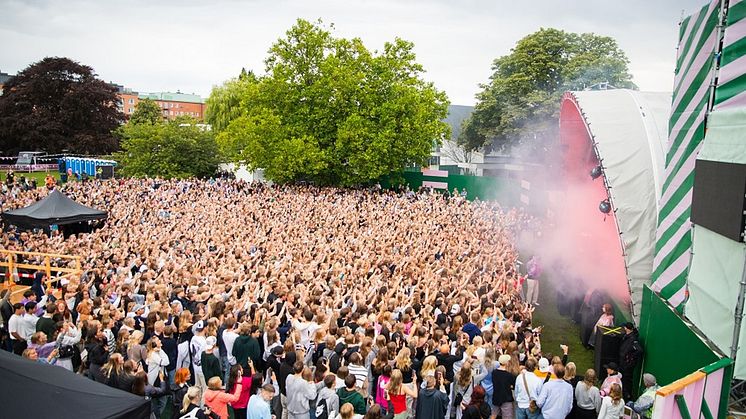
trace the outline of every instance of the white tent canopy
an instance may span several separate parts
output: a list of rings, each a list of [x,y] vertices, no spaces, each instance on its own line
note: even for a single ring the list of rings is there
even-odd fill
[[[639,321],[643,286],[650,283],[655,245],[658,206],[664,175],[665,146],[667,139],[667,123],[670,111],[671,93],[640,92],[626,89],[612,90],[571,92],[565,96],[565,100],[572,100],[582,115],[596,153],[602,165],[610,199],[615,210],[615,220],[620,235],[625,267],[631,295],[633,317]]]

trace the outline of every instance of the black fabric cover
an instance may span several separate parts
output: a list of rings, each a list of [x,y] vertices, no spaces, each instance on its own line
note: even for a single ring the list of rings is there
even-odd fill
[[[33,417],[63,419],[94,419],[103,418],[116,419],[120,418],[137,419],[150,417],[150,400],[101,384],[57,366],[43,364],[0,350],[0,417],[9,418],[28,418]]]
[[[3,212],[2,217],[5,223],[27,228],[47,228],[51,225],[62,225],[107,218],[107,212],[85,206],[74,201],[66,195],[55,189],[45,198],[27,207]]]

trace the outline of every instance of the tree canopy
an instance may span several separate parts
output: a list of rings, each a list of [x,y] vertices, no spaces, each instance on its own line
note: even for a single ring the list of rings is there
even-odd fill
[[[209,130],[197,125],[197,121],[190,117],[179,117],[170,121],[164,121],[158,108],[157,115],[153,113],[153,105],[157,106],[154,102],[145,100],[139,102],[129,122],[116,131],[121,140],[122,151],[114,155],[120,166],[120,173],[126,176],[141,177],[181,178],[196,177],[204,178],[212,175],[216,172],[219,161],[217,145],[214,134]]]
[[[0,151],[5,154],[14,154],[20,151],[34,151],[41,150],[51,153],[59,153],[66,150],[72,153],[93,154],[106,154],[118,149],[118,142],[112,133],[124,120],[124,114],[118,110],[118,100],[116,88],[97,78],[91,67],[78,63],[67,58],[54,57],[44,59],[31,65],[7,81],[3,88],[4,93],[0,98]]]
[[[156,102],[147,98],[142,100],[138,101],[135,110],[129,118],[129,122],[133,124],[140,124],[145,123],[156,124],[163,121],[164,118],[161,109]]]
[[[354,185],[370,181],[413,164],[424,164],[430,154],[432,146],[450,133],[448,125],[441,121],[446,115],[448,102],[446,95],[422,79],[423,67],[415,61],[412,43],[399,39],[386,43],[381,51],[369,51],[358,38],[348,39],[334,37],[321,23],[298,20],[285,36],[273,44],[265,61],[265,75],[258,77],[249,72],[214,89],[207,103],[207,120],[218,132],[217,139],[221,150],[230,161],[245,162],[251,169],[264,168],[267,178],[280,182],[307,180],[321,184]]]
[[[468,150],[486,149],[501,149],[520,144],[533,149],[541,148],[556,135],[558,126],[559,100],[565,91],[589,88],[600,83],[605,83],[618,88],[635,88],[628,70],[628,59],[614,39],[589,33],[577,34],[555,29],[541,29],[520,40],[508,55],[497,58],[492,64],[493,73],[488,83],[481,86],[474,113],[464,123],[458,142]]]

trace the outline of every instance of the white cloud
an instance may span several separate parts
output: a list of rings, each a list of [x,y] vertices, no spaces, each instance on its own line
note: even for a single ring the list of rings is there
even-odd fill
[[[0,70],[14,73],[47,56],[67,56],[93,67],[102,78],[142,91],[177,91],[208,95],[212,86],[238,74],[242,67],[261,71],[268,47],[300,17],[334,23],[338,36],[360,37],[369,48],[381,48],[384,42],[397,36],[414,42],[418,59],[427,71],[426,78],[447,92],[454,104],[472,104],[479,84],[488,81],[492,59],[508,52],[518,39],[542,27],[555,27],[578,32],[594,32],[616,38],[631,60],[630,68],[641,90],[671,90],[678,24],[684,8],[689,14],[704,4],[703,0],[624,1],[588,0],[540,0],[525,2],[473,0],[454,1],[338,0],[308,1],[297,0],[253,1],[226,0],[202,1],[191,0],[150,2],[145,0],[121,1],[0,0],[0,37],[3,45],[0,57]]]

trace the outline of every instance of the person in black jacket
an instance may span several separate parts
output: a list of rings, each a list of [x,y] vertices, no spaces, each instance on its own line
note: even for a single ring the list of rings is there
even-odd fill
[[[511,355],[503,354],[498,359],[499,367],[492,371],[493,392],[492,401],[492,405],[495,406],[496,411],[504,417],[514,417],[513,404],[514,399],[513,394],[513,386],[517,378],[505,369],[511,359]]]
[[[102,372],[101,368],[108,362],[109,356],[108,346],[106,346],[106,338],[105,338],[101,326],[89,333],[89,340],[85,347],[87,351],[87,357],[89,366],[88,371],[89,378],[101,383],[106,383],[106,378]]]
[[[644,351],[639,341],[639,337],[638,332],[635,328],[633,323],[628,322],[623,325],[625,333],[620,346],[620,371],[622,375],[622,382],[623,396],[624,400],[632,400],[632,395],[633,377],[634,371],[644,355]]]
[[[443,419],[446,414],[449,402],[449,398],[447,394],[443,378],[436,373],[437,377],[429,376],[425,377],[426,389],[419,391],[416,403],[416,410],[415,419]]]

